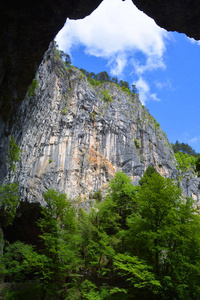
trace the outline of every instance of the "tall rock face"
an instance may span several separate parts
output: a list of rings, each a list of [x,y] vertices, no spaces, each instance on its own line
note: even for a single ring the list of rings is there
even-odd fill
[[[57,51],[51,46],[45,55],[36,75],[37,85],[32,95],[28,95],[16,112],[16,117],[1,127],[1,137],[7,129],[17,142],[22,151],[20,161],[16,166],[16,172],[14,176],[10,171],[6,171],[6,179],[19,182],[21,198],[31,202],[42,201],[42,195],[49,187],[65,192],[67,196],[77,201],[84,202],[90,193],[99,189],[106,189],[110,180],[116,172],[122,169],[132,180],[135,185],[149,165],[154,166],[161,175],[172,178],[177,178],[176,162],[170,143],[158,124],[145,107],[140,103],[138,95],[134,96],[122,91],[118,86],[112,83],[105,83],[95,87],[90,84],[85,76],[75,67],[67,68],[58,55]],[[5,156],[9,136],[1,139],[1,149]],[[196,195],[199,187],[194,187]],[[1,173],[3,179],[5,174]]]

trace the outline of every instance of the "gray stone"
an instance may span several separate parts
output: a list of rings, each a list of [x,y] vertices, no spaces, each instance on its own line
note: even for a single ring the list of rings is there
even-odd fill
[[[90,193],[101,188],[105,192],[109,182],[116,172],[122,169],[136,185],[146,169],[150,165],[154,166],[161,175],[171,178],[177,178],[178,172],[176,168],[176,161],[169,141],[158,124],[145,107],[141,105],[138,95],[131,96],[112,83],[105,83],[97,87],[91,86],[84,75],[75,67],[67,69],[61,59],[55,58],[53,49],[51,46],[45,55],[37,73],[38,88],[33,96],[24,100],[16,112],[16,118],[6,123],[0,128],[2,156],[5,165],[5,155],[8,142],[8,138],[4,133],[11,122],[10,130],[22,151],[20,161],[16,166],[16,174],[11,174],[5,167],[1,169],[1,179],[10,180],[19,182],[21,199],[31,202],[42,201],[42,195],[49,187],[65,192],[77,205],[81,205],[87,209],[89,204],[84,204]],[[194,178],[191,173],[192,180],[188,188],[188,181],[183,181],[182,185],[184,193],[198,198],[198,178]],[[105,89],[109,91],[113,101],[108,103],[104,101],[102,93]],[[62,114],[65,107],[66,113]]]

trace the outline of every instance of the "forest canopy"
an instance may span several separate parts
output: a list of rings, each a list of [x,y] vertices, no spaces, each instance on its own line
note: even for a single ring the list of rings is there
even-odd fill
[[[193,201],[189,198],[183,199],[180,190],[174,181],[164,178],[149,166],[138,186],[133,186],[130,178],[122,172],[118,172],[110,182],[105,199],[101,201],[102,196],[98,198],[95,206],[88,213],[81,209],[76,211],[64,194],[51,189],[44,194],[45,206],[41,207],[42,216],[37,222],[40,233],[38,237],[42,243],[42,247],[32,244],[26,244],[21,241],[6,243],[2,259],[1,270],[5,277],[5,281],[15,283],[15,289],[4,291],[8,299],[165,299],[200,299],[199,283],[200,275],[200,239],[199,235],[200,227],[200,219],[199,212],[195,209]],[[22,289],[16,288],[23,283],[26,288]]]
[[[199,175],[200,169],[200,153],[197,153],[192,147],[187,144],[183,143],[179,143],[177,140],[174,145],[172,142],[172,146],[174,153],[175,157],[178,163],[178,168],[184,172],[188,170],[195,170]]]

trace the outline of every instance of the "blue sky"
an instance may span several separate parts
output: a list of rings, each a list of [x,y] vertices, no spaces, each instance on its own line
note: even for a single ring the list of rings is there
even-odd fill
[[[71,55],[72,64],[78,67],[97,73],[105,70],[112,76],[116,76],[120,79],[128,81],[131,87],[132,83],[136,84],[140,97],[141,102],[145,105],[160,124],[171,142],[177,141],[187,143],[198,152],[200,152],[200,124],[199,120],[200,108],[200,43],[188,38],[183,34],[169,32],[157,26],[155,22],[134,6],[131,0],[104,0],[100,6],[89,16],[82,20],[67,20],[65,26],[59,33],[56,38],[60,49]]]

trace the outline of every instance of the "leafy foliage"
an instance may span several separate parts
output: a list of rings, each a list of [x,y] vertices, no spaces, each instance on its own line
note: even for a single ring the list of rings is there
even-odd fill
[[[149,289],[151,290],[153,294],[157,294],[159,289],[161,285],[159,281],[155,279],[155,274],[150,271],[151,267],[146,264],[146,262],[140,259],[136,256],[132,256],[125,254],[117,254],[114,258],[114,265],[119,275],[126,277],[126,281],[127,281],[131,290],[131,296],[135,294],[137,294],[137,289]],[[128,289],[123,292],[128,293]],[[136,289],[136,291],[133,290]],[[130,295],[130,290],[129,293]]]
[[[140,145],[140,144],[138,140],[136,139],[134,139],[135,144],[138,149]]]
[[[172,146],[174,153],[176,153],[180,151],[181,152],[189,154],[187,155],[197,156],[198,156],[198,155],[192,147],[190,146],[186,143],[187,144],[183,143],[179,143],[177,140],[174,145],[172,142]]]
[[[102,91],[103,101],[108,102],[113,102],[113,99],[111,95],[110,94],[109,90],[106,89]]]
[[[19,203],[18,186],[18,184],[16,183],[11,183],[9,184],[5,184],[1,186],[0,187],[0,226],[5,227],[11,224],[15,216],[17,207]]]
[[[193,169],[200,174],[200,153],[196,153],[196,151],[190,146],[186,143],[179,143],[177,140],[174,145],[172,142],[172,147],[175,154],[175,157],[178,163],[178,169],[179,167],[182,171],[186,171],[188,169]]]
[[[10,137],[12,138],[10,138],[7,150],[7,154],[6,159],[11,168],[14,173],[16,169],[15,164],[15,163],[19,161],[21,151],[17,144],[16,144],[15,140],[13,136]]]
[[[54,59],[62,59],[64,62],[66,66],[66,67],[70,67],[71,65],[71,59],[70,55],[61,50],[59,50],[58,45],[54,40],[54,55],[55,55]]]
[[[117,77],[113,77],[111,78],[109,74],[105,71],[96,74],[93,72],[89,72],[84,69],[81,68],[80,70],[87,78],[91,85],[97,86],[101,84],[102,83],[107,82],[114,83],[124,91],[133,96],[137,93],[137,90],[136,85],[133,84],[131,88],[130,89],[129,82],[121,80],[119,82]]]
[[[89,197],[90,199],[94,199],[99,203],[102,199],[103,198],[100,188],[99,190],[95,192],[90,194]]]
[[[98,204],[88,213],[82,210],[75,212],[65,194],[60,193],[54,190],[48,190],[44,195],[46,206],[42,208],[44,217],[38,221],[41,231],[40,237],[43,241],[45,248],[38,250],[30,245],[26,245],[19,242],[7,246],[5,250],[4,259],[5,268],[4,272],[9,279],[16,282],[32,277],[38,284],[38,290],[43,292],[43,299],[133,299],[181,299],[186,300],[199,299],[200,295],[199,283],[200,273],[200,239],[199,235],[200,225],[200,217],[191,199],[182,199],[181,191],[173,180],[163,178],[153,167],[149,167],[140,181],[140,186],[133,186],[130,178],[122,172],[118,172],[110,183],[106,198]]]
[[[194,169],[196,165],[197,159],[195,156],[191,155],[187,154],[189,153],[184,153],[180,151],[179,150],[176,154],[175,152],[175,157],[178,163],[178,167],[183,171],[185,171],[189,169]]]
[[[29,98],[35,95],[35,93],[38,88],[39,87],[38,82],[36,78],[34,78],[30,86],[29,87],[27,94],[28,98]]]

